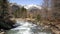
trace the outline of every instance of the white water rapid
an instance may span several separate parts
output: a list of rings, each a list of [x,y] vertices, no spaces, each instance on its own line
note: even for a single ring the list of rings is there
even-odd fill
[[[17,27],[7,31],[6,34],[51,34],[51,32],[47,30],[43,30],[43,27],[38,26],[29,22],[22,21],[18,21],[17,19],[17,25],[20,25]]]

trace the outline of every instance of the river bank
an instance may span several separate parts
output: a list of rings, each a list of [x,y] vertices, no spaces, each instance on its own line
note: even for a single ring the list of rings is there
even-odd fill
[[[22,19],[23,18],[19,18],[15,20],[22,20],[27,21],[31,21],[31,22],[40,26],[41,25],[45,27],[46,28],[50,28],[52,30],[53,34],[60,34],[60,26],[59,28],[60,24],[54,25],[55,23],[54,22],[44,21],[37,22],[35,21],[37,20],[28,18]],[[50,24],[51,23],[53,24]]]
[[[11,20],[18,20],[18,21],[28,21],[28,22],[35,24],[39,26],[42,24],[42,26],[44,26],[45,29],[50,28],[52,30],[53,34],[60,34],[60,32],[59,29],[57,29],[57,27],[54,26],[54,25],[51,26],[49,23],[49,21],[44,21],[45,22],[41,21],[41,23],[40,22],[36,22],[35,19],[25,18],[24,20],[23,18],[13,18]],[[4,32],[1,32],[1,34],[4,34]],[[55,25],[58,26],[58,25]],[[45,23],[46,22],[46,23]],[[43,24],[42,23],[43,23]],[[48,24],[47,23],[48,23]]]

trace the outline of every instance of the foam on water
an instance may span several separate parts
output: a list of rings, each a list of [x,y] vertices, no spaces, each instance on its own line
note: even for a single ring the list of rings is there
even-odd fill
[[[6,32],[6,34],[52,34],[50,33],[45,32],[41,32],[40,33],[39,28],[35,28],[38,26],[36,25],[28,22],[18,21],[16,22],[21,25],[17,27]]]

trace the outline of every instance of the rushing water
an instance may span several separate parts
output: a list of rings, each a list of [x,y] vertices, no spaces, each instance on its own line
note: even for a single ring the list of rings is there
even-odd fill
[[[51,31],[49,30],[44,30],[44,28],[40,26],[38,26],[29,22],[19,21],[17,19],[17,24],[15,24],[20,26],[17,27],[7,31],[6,34],[51,34]]]

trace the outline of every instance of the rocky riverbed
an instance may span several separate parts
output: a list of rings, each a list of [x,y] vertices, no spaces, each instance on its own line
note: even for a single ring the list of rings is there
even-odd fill
[[[15,19],[17,22],[14,26],[16,25],[16,26],[19,26],[13,29],[9,30],[6,33],[7,34],[11,32],[11,34],[14,34],[14,32],[17,32],[17,34],[20,34],[20,33],[18,33],[18,32],[22,31],[22,33],[26,31],[22,31],[22,30],[28,30],[28,29],[31,29],[28,31],[28,34],[29,32],[34,31],[34,30],[41,33],[41,32],[46,32],[47,33],[49,31],[51,32],[51,34],[60,34],[60,30],[59,30],[59,24],[58,25],[56,25],[56,27],[53,25],[51,26],[51,24],[46,24],[47,22],[45,23],[41,26],[42,25],[36,22],[30,20],[26,20],[26,19]],[[0,34],[4,34],[5,32],[2,32]],[[35,25],[37,25],[37,29],[33,29],[36,28],[36,26]],[[21,30],[20,28],[25,28],[25,29],[23,29]],[[42,27],[42,29],[38,29]],[[21,25],[21,24],[24,24],[24,25]],[[30,28],[30,27],[33,27],[33,28]],[[27,29],[26,27],[28,27]],[[43,30],[43,31],[40,31]],[[25,27],[25,26],[27,26]],[[27,22],[27,23],[26,23]],[[25,25],[25,26],[24,26]],[[24,26],[24,27],[23,26]],[[33,27],[34,26],[34,27]],[[31,34],[31,33],[30,34]],[[43,34],[44,34],[44,33]]]
[[[17,20],[17,24],[16,25],[18,24],[19,26],[10,30],[6,31],[6,34],[52,34],[51,30],[47,28],[46,30],[44,27],[45,26],[39,26],[30,22],[23,21]]]

